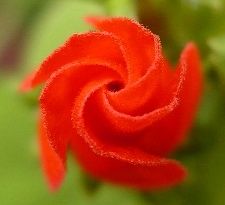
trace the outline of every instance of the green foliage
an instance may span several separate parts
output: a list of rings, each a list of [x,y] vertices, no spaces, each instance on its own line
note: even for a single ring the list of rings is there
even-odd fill
[[[208,44],[212,51],[209,56],[209,61],[212,65],[217,74],[221,84],[223,88],[222,89],[224,93],[223,87],[224,89],[225,85],[225,49],[225,34],[223,35],[209,39]]]
[[[65,42],[69,36],[76,32],[82,32],[87,31],[90,27],[85,21],[85,16],[98,15],[105,15],[104,9],[101,5],[91,1],[74,0],[76,1],[57,1],[49,5],[40,13],[36,23],[32,26],[30,32],[29,37],[27,40],[27,47],[25,55],[26,65],[25,67],[30,70],[35,68],[40,62],[54,50],[59,46]]]
[[[25,30],[26,27],[33,22],[33,19],[36,13],[42,8],[43,4],[47,3],[49,1],[47,0],[33,0],[29,1],[25,0],[9,0],[5,1],[3,0],[1,1],[0,10],[0,25],[1,29],[0,36],[0,52],[4,51],[9,43],[16,38],[19,33],[23,30]]]
[[[106,7],[110,16],[125,16],[130,18],[137,19],[137,16],[135,8],[136,5],[134,0],[107,0],[106,3]]]

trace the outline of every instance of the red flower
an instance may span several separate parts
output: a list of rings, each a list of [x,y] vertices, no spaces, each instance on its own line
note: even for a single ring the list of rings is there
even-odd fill
[[[183,180],[185,176],[185,169],[177,161],[166,158],[184,139],[193,119],[201,92],[202,82],[199,55],[195,44],[189,43],[183,51],[177,68],[173,70],[162,54],[160,42],[158,37],[134,21],[124,18],[100,19],[90,18],[89,21],[100,31],[72,35],[66,43],[47,58],[41,65],[36,73],[28,78],[22,86],[22,90],[28,90],[41,83],[46,82],[40,97],[41,118],[40,123],[40,135],[42,159],[45,173],[52,188],[57,188],[61,183],[65,173],[66,153],[69,147],[81,165],[85,170],[94,176],[112,182],[142,189],[150,189],[174,185]]]

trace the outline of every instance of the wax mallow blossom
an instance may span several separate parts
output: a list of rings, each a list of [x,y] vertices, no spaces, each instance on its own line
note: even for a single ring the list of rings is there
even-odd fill
[[[74,34],[60,47],[44,60],[36,72],[28,77],[22,84],[22,90],[27,91],[40,84],[45,83],[39,100],[40,108],[39,130],[41,157],[45,174],[52,189],[59,188],[65,174],[67,153],[70,149],[84,171],[97,178],[114,183],[144,190],[160,188],[174,185],[182,181],[186,175],[185,169],[178,161],[168,158],[169,154],[176,149],[183,142],[192,123],[198,105],[202,87],[202,76],[199,55],[196,46],[192,43],[188,43],[182,53],[178,64],[174,70],[162,54],[159,37],[148,30],[135,21],[125,18],[88,18],[89,22],[94,25],[97,31],[80,34]]]

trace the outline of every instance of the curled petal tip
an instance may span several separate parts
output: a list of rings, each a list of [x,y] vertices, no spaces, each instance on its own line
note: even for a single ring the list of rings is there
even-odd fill
[[[53,170],[53,166],[51,171],[49,168],[45,167],[47,165],[43,165],[43,168],[45,173],[45,177],[48,185],[49,191],[54,192],[55,192],[60,189],[61,186],[63,182],[65,175],[65,170],[64,165],[60,166],[60,165],[55,166]]]
[[[185,47],[186,51],[190,51],[189,52],[193,51],[198,52],[198,48],[195,42],[191,41],[192,42],[187,43]]]
[[[61,170],[57,171],[59,173],[57,177],[56,175],[56,178],[52,179],[49,178],[47,179],[48,183],[49,189],[51,192],[55,192],[55,191],[59,190],[63,182],[65,175],[65,170]]]
[[[59,189],[63,181],[65,174],[66,170],[65,169],[65,165],[62,159],[61,158],[55,151],[50,143],[47,135],[45,125],[44,127],[43,122],[42,119],[39,125],[39,139],[40,153],[42,169],[43,169],[46,180],[48,184],[50,192],[51,191],[55,191]]]
[[[94,25],[99,21],[104,19],[104,17],[100,16],[102,17],[98,16],[87,16],[87,18],[86,16],[84,20],[88,23],[92,25]]]
[[[29,74],[31,75],[28,75],[26,79],[21,83],[19,87],[19,91],[23,92],[27,92],[31,90],[32,88],[32,81],[34,77],[34,74]]]

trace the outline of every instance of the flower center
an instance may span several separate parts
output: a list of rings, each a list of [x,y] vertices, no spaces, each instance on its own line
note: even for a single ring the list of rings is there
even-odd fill
[[[111,91],[112,92],[117,92],[123,88],[124,86],[124,84],[122,82],[118,81],[114,81],[108,84],[107,85],[107,90]]]

